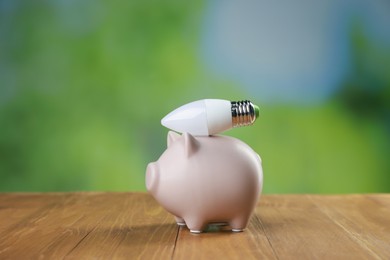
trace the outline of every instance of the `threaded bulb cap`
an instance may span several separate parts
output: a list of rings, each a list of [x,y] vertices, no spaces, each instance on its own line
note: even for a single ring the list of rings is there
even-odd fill
[[[252,125],[259,116],[259,107],[255,105],[250,101],[249,100],[245,100],[243,101],[233,101],[232,100],[231,105],[232,123],[233,127],[238,127]]]

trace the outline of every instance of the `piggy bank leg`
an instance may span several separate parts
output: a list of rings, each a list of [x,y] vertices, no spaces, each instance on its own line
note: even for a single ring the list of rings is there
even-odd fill
[[[201,233],[203,231],[207,224],[205,221],[197,219],[198,218],[185,218],[185,223],[186,223],[188,228],[189,228],[191,233]]]
[[[182,226],[186,226],[186,224],[183,218],[182,218],[175,216],[175,220],[177,224],[177,225]]]
[[[241,232],[246,228],[249,218],[246,216],[238,216],[230,221],[229,224],[231,227],[233,232]]]

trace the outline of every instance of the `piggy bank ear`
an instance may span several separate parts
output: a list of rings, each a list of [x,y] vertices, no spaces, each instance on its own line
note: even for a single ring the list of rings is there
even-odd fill
[[[199,146],[199,143],[191,134],[187,133],[183,133],[184,145],[185,153],[187,157],[189,157],[194,154],[195,154]]]
[[[180,139],[181,136],[175,132],[171,131],[169,131],[167,137],[167,147],[168,147],[172,144],[179,139]]]

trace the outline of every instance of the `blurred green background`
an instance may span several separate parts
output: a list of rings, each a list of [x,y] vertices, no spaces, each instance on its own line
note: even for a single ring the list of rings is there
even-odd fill
[[[77,191],[82,190],[145,191],[144,176],[147,163],[156,160],[165,149],[167,129],[160,125],[161,118],[174,109],[188,102],[205,98],[218,98],[232,100],[250,99],[260,107],[261,116],[255,125],[225,132],[248,143],[263,158],[264,180],[264,193],[343,193],[390,192],[390,19],[390,3],[385,1],[331,1],[326,3],[309,1],[277,1],[272,4],[264,1],[160,1],[152,0],[110,1],[40,0],[34,1],[0,0],[0,191]]]

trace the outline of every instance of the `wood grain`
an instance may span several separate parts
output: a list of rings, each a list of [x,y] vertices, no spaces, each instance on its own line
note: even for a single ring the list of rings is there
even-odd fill
[[[227,226],[209,226],[207,232],[200,234],[191,234],[186,227],[177,227],[172,216],[160,207],[150,195],[140,193],[0,193],[0,259],[56,259],[61,258],[76,259],[218,259],[223,257],[231,259],[390,259],[390,194],[382,194],[326,196],[316,195],[266,195],[261,198],[246,230],[240,233],[232,233]]]

